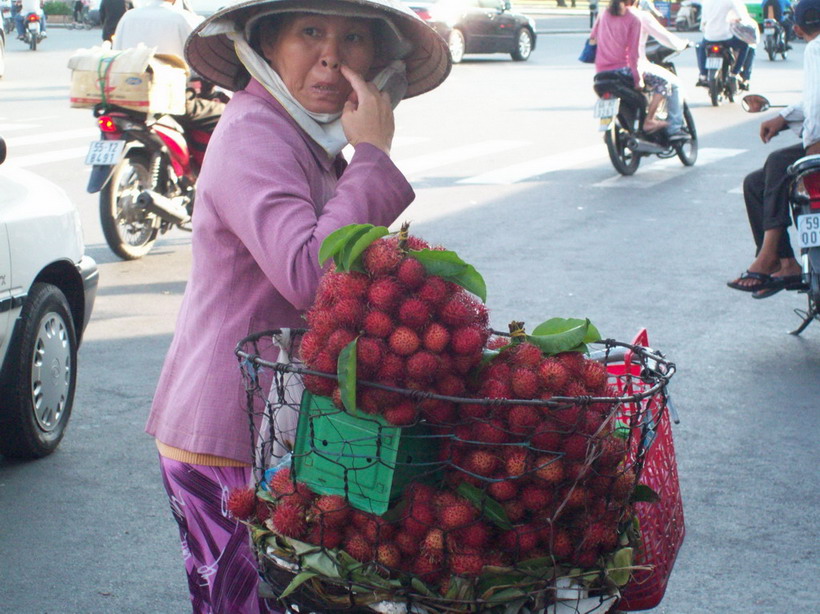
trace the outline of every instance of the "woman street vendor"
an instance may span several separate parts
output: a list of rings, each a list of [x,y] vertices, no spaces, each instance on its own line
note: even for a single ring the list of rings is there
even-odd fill
[[[318,261],[319,244],[334,230],[354,222],[389,226],[414,199],[413,189],[389,157],[394,129],[393,109],[400,100],[437,88],[451,69],[446,43],[403,3],[393,0],[255,0],[226,7],[203,22],[186,42],[186,59],[195,72],[222,87],[235,91],[210,141],[197,186],[197,202],[193,218],[192,267],[171,344],[160,377],[146,429],[157,441],[162,476],[180,532],[193,612],[234,614],[279,611],[275,601],[259,600],[257,568],[245,527],[226,513],[226,496],[232,489],[249,485],[251,476],[252,449],[242,381],[233,351],[237,342],[250,333],[272,328],[304,326],[303,313],[312,303],[322,271]],[[347,163],[339,152],[349,143],[356,150]]]

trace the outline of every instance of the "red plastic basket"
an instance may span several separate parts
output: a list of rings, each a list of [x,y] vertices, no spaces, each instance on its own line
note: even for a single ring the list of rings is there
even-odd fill
[[[624,587],[618,609],[622,611],[644,610],[656,607],[663,599],[676,557],[684,538],[685,531],[683,509],[669,412],[664,399],[651,399],[649,413],[655,421],[654,438],[644,457],[639,482],[652,488],[660,497],[660,501],[655,503],[635,503],[635,509],[640,525],[642,541],[635,558],[635,564],[651,567],[649,569],[636,571],[630,583]],[[632,353],[628,351],[622,363],[608,365],[610,373],[620,375],[629,374],[637,377],[628,385],[640,388],[640,365],[632,364]],[[637,336],[632,345],[648,347],[648,337],[645,328]]]

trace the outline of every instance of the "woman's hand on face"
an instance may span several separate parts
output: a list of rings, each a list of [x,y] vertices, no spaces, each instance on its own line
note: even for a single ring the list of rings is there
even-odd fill
[[[342,75],[350,82],[353,90],[343,109],[341,120],[343,129],[348,140],[354,147],[360,143],[369,143],[377,147],[389,155],[395,128],[391,101],[388,94],[380,91],[371,83],[364,80],[362,76],[342,63],[341,68]]]

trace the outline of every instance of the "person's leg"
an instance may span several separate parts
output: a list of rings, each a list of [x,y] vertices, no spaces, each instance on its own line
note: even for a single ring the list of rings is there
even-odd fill
[[[709,42],[704,38],[701,42],[696,45],[696,54],[699,76],[698,84],[700,84],[701,80],[705,81],[707,75],[706,66],[706,48]]]
[[[660,104],[663,99],[663,95],[658,93],[653,93],[647,108],[647,113],[643,123],[644,131],[651,132],[667,126],[667,122],[656,120],[655,115]]]
[[[25,34],[24,25],[24,19],[21,13],[15,16],[15,20],[17,32],[19,38],[23,38]]]
[[[682,103],[680,98],[679,83],[679,78],[672,72],[662,67],[655,65],[651,65],[645,74],[651,75],[649,77],[645,76],[645,80],[658,92],[663,94],[667,101],[667,119],[668,125],[666,129],[669,135],[674,134],[680,131],[683,124],[683,116]]]
[[[160,466],[164,485],[169,498],[172,512],[178,524],[190,595],[194,614],[255,614],[281,611],[274,603],[258,598],[258,580],[256,556],[252,551],[247,527],[228,515],[226,502],[229,494],[234,488],[248,487],[251,468],[235,467],[215,467],[187,464],[160,456]]]
[[[734,75],[738,75],[743,67],[746,60],[747,54],[750,46],[744,41],[736,37],[733,37],[725,43],[736,51],[735,61],[731,69],[731,73]]]
[[[756,51],[754,47],[748,46],[746,54],[742,67],[741,65],[740,76],[745,80],[747,87],[744,89],[748,89],[748,82],[750,81],[752,69]]]
[[[41,10],[40,13],[40,31],[45,34],[47,26],[47,18],[45,12]]]

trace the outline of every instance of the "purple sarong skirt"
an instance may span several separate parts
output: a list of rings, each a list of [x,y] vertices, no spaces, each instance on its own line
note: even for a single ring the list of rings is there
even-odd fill
[[[274,601],[259,599],[258,591],[257,561],[251,547],[247,528],[227,513],[227,500],[231,489],[249,486],[251,468],[244,467],[215,467],[189,464],[159,456],[164,485],[169,498],[172,512],[179,526],[183,555],[194,614],[258,614],[283,612]]]

